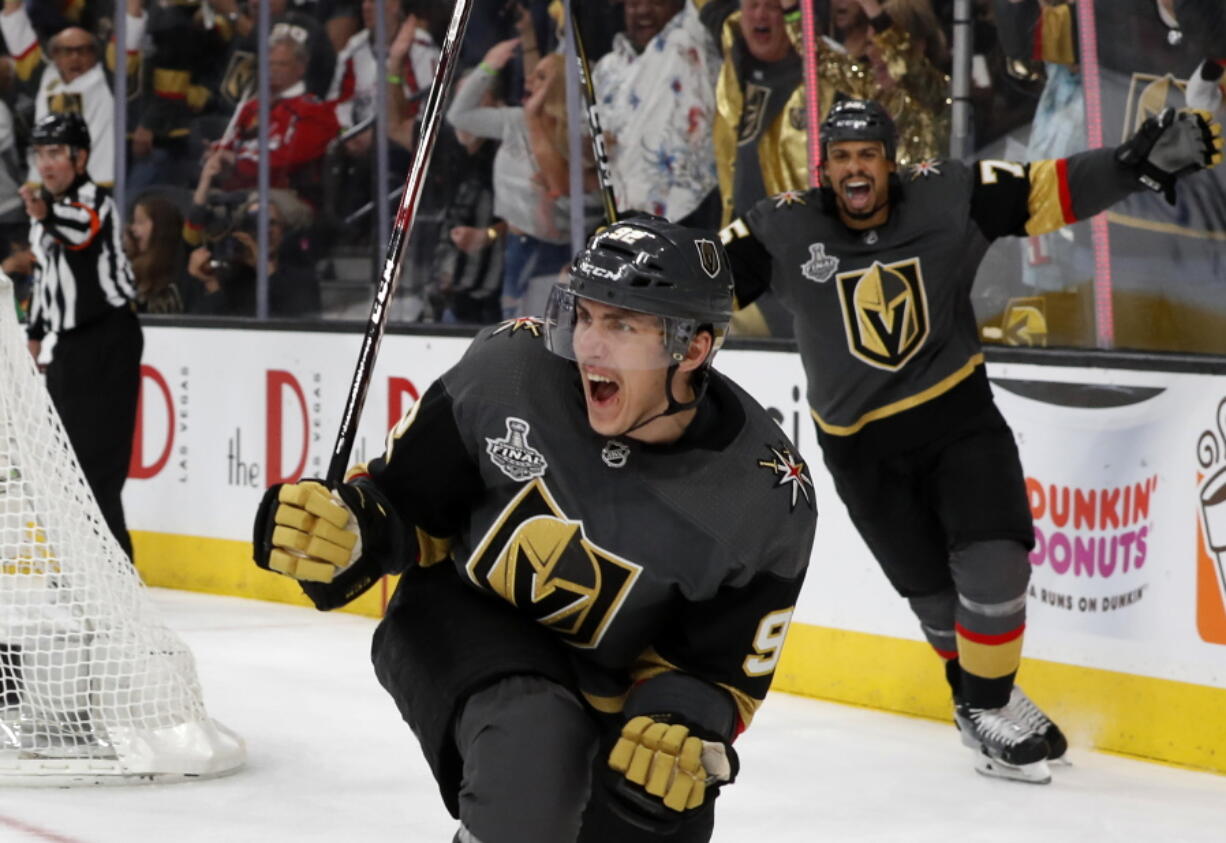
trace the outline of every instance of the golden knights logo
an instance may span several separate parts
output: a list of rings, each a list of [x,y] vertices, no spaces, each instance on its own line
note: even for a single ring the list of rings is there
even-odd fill
[[[805,205],[804,192],[799,190],[787,190],[773,196],[772,198],[777,209],[794,205]]]
[[[81,93],[65,92],[48,94],[47,100],[48,112],[58,114],[76,114],[84,116],[83,99]]]
[[[721,262],[718,249],[712,240],[704,239],[694,240],[701,268],[710,278],[714,278],[719,274],[721,267]]]
[[[837,274],[836,278],[849,348],[852,354],[872,366],[888,370],[898,370],[920,349],[929,334],[929,318],[923,279],[919,259],[914,258],[885,265],[875,261],[870,267]]]
[[[1046,346],[1048,337],[1048,325],[1045,309],[1045,299],[1040,296],[1009,299],[1002,321],[1002,337],[1005,343],[1014,346]]]
[[[236,51],[232,55],[219,90],[228,102],[236,104],[242,101],[254,90],[256,83],[256,58],[254,54],[244,51]]]
[[[570,645],[583,649],[596,648],[622,605],[643,568],[593,544],[585,535],[582,522],[568,519],[539,478],[524,487],[509,503],[477,547],[466,567],[470,579],[478,586],[490,590],[563,637]]]
[[[768,446],[770,458],[758,460],[758,467],[770,469],[777,477],[776,488],[788,487],[790,491],[790,510],[794,511],[798,502],[802,498],[809,507],[814,508],[811,496],[812,481],[807,472],[805,463],[794,455],[785,447],[776,447]]]
[[[764,126],[771,91],[769,87],[753,83],[749,83],[745,86],[737,146],[756,141]]]
[[[941,162],[937,159],[930,158],[914,163],[909,170],[912,181],[931,176],[941,174]]]
[[[492,332],[490,336],[505,333],[514,334],[520,331],[525,331],[538,338],[541,336],[541,330],[545,321],[539,317],[525,316],[510,319],[503,322]]]

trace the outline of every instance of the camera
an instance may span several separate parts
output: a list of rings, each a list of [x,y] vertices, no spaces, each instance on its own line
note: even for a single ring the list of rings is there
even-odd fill
[[[209,267],[211,272],[224,282],[234,280],[240,276],[254,272],[253,262],[254,258],[248,244],[235,235],[241,233],[253,238],[257,235],[258,219],[258,211],[254,209],[239,209],[235,214],[229,227],[209,243],[208,248],[210,254]]]

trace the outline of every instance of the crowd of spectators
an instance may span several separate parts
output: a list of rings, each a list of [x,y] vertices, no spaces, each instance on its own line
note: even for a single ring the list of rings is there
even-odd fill
[[[373,197],[390,193],[390,185],[376,186],[371,162],[378,86],[387,85],[390,170],[403,176],[415,139],[413,121],[432,80],[446,11],[428,0],[386,0],[383,33],[387,45],[381,67],[374,48],[375,0],[266,0],[271,24],[267,34],[268,126],[260,127],[258,3],[247,0],[124,0],[120,2],[4,0],[0,21],[4,50],[0,63],[0,253],[18,283],[24,277],[26,224],[16,189],[22,183],[38,184],[38,174],[27,165],[28,129],[47,112],[78,112],[85,118],[93,144],[89,174],[98,184],[121,192],[128,216],[124,240],[138,280],[141,309],[151,313],[254,315],[255,237],[251,211],[261,205],[256,195],[261,138],[267,144],[271,193],[268,203],[270,311],[273,316],[308,317],[323,315],[318,268],[329,242],[370,242]],[[126,171],[115,177],[116,98],[126,92]],[[116,32],[123,32],[127,73],[122,86],[116,85]],[[365,206],[365,215],[343,231],[344,216]]]
[[[375,0],[268,0],[268,126],[260,127],[257,83],[259,4],[247,0],[5,1],[0,26],[7,55],[0,59],[0,258],[20,269],[24,221],[14,187],[37,178],[25,165],[25,133],[47,110],[82,112],[94,141],[89,174],[102,185],[121,184],[130,227],[126,239],[137,273],[147,312],[253,315],[254,229],[260,138],[267,138],[270,184],[268,264],[272,316],[354,315],[327,294],[358,256],[372,279],[383,252],[376,225],[378,202],[394,203],[418,137],[420,111],[433,78],[451,4],[429,0],[386,0],[381,22]],[[571,162],[561,40],[563,8],[577,5],[619,212],[643,211],[714,230],[765,197],[807,187],[809,175],[801,35],[792,0],[476,0],[416,224],[404,291],[416,301],[406,312],[423,321],[486,322],[531,311],[571,255],[570,169],[582,167],[584,225],[590,230],[603,218],[591,145],[585,136],[582,161]],[[841,97],[875,98],[898,122],[900,167],[949,155],[954,0],[816,0],[819,107],[823,114]],[[1067,152],[1085,143],[1076,55],[1061,56],[1038,36],[1056,37],[1054,8],[1071,21],[1076,12],[1061,0],[973,0],[972,135],[978,147],[997,147],[1021,128],[1035,155]],[[116,34],[121,29],[126,39],[126,172],[114,178]],[[1188,95],[1220,108],[1221,64],[1205,51]],[[1165,21],[1195,15],[1206,0],[1126,0]],[[768,298],[738,321],[740,331],[788,332]],[[1025,266],[1023,283],[1048,292],[1061,285],[1049,269]],[[375,147],[386,145],[388,183],[376,184]],[[386,109],[386,139],[376,137],[379,105]]]

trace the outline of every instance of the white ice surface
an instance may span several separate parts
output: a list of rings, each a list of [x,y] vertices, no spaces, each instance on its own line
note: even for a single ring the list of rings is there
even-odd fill
[[[0,841],[78,843],[333,841],[448,843],[454,830],[412,736],[372,674],[368,656],[373,620],[259,602],[157,590],[154,597],[195,653],[210,714],[246,737],[248,766],[231,777],[182,784],[76,789],[0,788]],[[1021,843],[1076,841],[1226,841],[1226,778],[1072,748],[1073,766],[1054,769],[1054,784],[1045,787],[992,780],[977,775],[950,725],[773,693],[739,746],[742,778],[720,798],[716,843],[795,843],[815,841],[1017,841]]]

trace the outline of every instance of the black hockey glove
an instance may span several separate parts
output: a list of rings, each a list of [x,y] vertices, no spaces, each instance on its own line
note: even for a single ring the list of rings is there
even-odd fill
[[[710,789],[733,781],[739,768],[737,756],[732,747],[720,739],[706,740],[693,733],[690,726],[675,721],[673,714],[638,715],[626,723],[608,758],[608,768],[621,775],[616,777],[614,789],[620,797],[649,818],[666,820],[702,807]]]
[[[1179,177],[1198,170],[1214,166],[1221,162],[1223,145],[1221,125],[1207,112],[1167,108],[1158,114],[1147,119],[1130,139],[1116,149],[1115,156],[1120,164],[1133,170],[1141,184],[1153,191],[1162,193],[1170,204],[1175,205],[1175,182]]]
[[[400,540],[396,517],[375,496],[373,491],[356,484],[342,484],[330,491],[319,480],[304,480],[297,483],[273,485],[265,494],[256,515],[253,540],[253,557],[257,566],[297,579],[304,592],[320,610],[329,610],[345,604],[362,594],[382,576],[381,557],[395,554]]]

